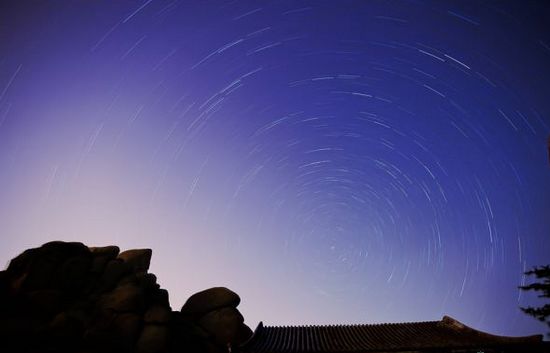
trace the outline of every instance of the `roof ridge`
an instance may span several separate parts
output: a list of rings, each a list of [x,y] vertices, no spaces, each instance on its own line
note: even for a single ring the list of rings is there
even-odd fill
[[[394,326],[414,324],[434,324],[443,323],[443,320],[436,321],[432,320],[430,321],[411,321],[407,322],[387,323],[376,323],[340,324],[313,324],[291,325],[262,325],[263,328],[301,328],[305,327],[318,328],[343,327],[354,327],[377,326]],[[452,319],[457,322],[459,321]]]

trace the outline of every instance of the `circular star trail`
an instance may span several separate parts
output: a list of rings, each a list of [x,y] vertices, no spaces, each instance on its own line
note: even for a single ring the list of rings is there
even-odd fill
[[[550,170],[545,142],[550,131],[550,84],[550,12],[542,2],[338,1],[146,1],[48,2],[24,1],[3,4],[0,16],[0,211],[2,258],[7,260],[24,249],[54,239],[77,240],[92,245],[117,244],[123,248],[150,247],[154,252],[152,270],[171,294],[171,304],[176,310],[189,295],[206,287],[224,285],[239,293],[243,301],[240,308],[248,324],[310,324],[391,322],[437,320],[446,314],[479,329],[498,334],[517,335],[544,332],[543,326],[521,312],[518,307],[538,304],[537,299],[517,290],[527,280],[522,272],[550,261]]]

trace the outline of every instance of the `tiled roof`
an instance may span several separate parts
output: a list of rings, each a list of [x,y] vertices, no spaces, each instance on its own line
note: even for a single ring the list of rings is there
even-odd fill
[[[440,321],[362,325],[301,326],[265,326],[260,322],[251,339],[242,346],[240,351],[247,353],[273,353],[322,352],[369,352],[422,349],[448,347],[493,347],[521,345],[542,344],[542,335],[515,337],[496,336],[472,329],[452,318],[446,316]]]

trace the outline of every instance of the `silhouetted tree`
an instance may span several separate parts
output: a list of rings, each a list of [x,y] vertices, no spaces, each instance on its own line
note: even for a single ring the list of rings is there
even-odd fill
[[[534,275],[536,278],[536,282],[525,286],[520,286],[519,288],[526,291],[532,290],[536,292],[542,292],[537,296],[540,298],[550,298],[550,265],[537,267],[524,273],[529,276]],[[550,317],[550,303],[549,303],[537,308],[532,307],[522,308],[520,309],[527,314],[534,317],[539,320],[546,323],[550,328],[550,321],[548,320]]]

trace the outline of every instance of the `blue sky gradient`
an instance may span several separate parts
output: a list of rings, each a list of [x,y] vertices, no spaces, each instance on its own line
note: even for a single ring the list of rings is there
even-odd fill
[[[534,295],[518,291],[525,270],[550,262],[550,170],[545,143],[550,130],[550,29],[550,12],[544,2],[364,1],[32,1],[3,1],[0,9],[0,257],[6,262],[24,249],[55,239],[82,241],[89,245],[117,244],[122,248],[152,247],[154,253],[151,269],[170,293],[172,307],[177,310],[190,294],[211,286],[225,285],[242,295],[241,311],[251,328],[261,320],[268,324],[368,323],[437,320],[446,315],[495,334],[522,335],[545,332],[546,327],[521,312],[518,307],[538,303]]]

